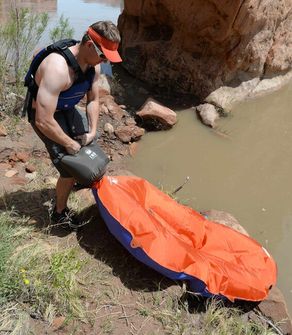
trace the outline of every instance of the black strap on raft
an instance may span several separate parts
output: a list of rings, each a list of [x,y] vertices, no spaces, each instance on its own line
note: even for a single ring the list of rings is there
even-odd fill
[[[85,79],[85,75],[82,71],[78,63],[69,48],[70,47],[80,42],[73,39],[65,39],[54,43],[48,46],[35,57],[32,62],[28,72],[25,78],[24,86],[28,88],[22,112],[23,117],[30,111],[32,104],[32,100],[37,98],[38,87],[35,81],[35,74],[39,66],[44,59],[50,54],[54,52],[58,53],[64,57],[67,63],[73,70],[76,76],[74,83],[82,81]]]

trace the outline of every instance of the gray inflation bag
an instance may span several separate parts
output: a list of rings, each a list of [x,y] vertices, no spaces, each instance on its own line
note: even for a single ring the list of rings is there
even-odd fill
[[[109,162],[109,158],[94,141],[92,143],[86,146],[82,147],[78,153],[74,155],[64,155],[60,161],[60,165],[74,178],[82,185],[90,187],[92,183],[101,179],[106,171],[106,167]]]

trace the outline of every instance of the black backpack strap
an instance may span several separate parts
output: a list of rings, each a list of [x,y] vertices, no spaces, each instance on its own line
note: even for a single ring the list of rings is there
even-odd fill
[[[37,70],[43,60],[50,54],[54,52],[61,53],[66,60],[69,66],[73,66],[72,67],[75,73],[79,74],[79,71],[82,72],[75,58],[68,48],[78,43],[78,41],[71,39],[64,39],[66,40],[61,40],[54,43],[46,47],[40,56],[34,58],[31,64],[29,72],[30,76],[26,77],[25,80],[25,86],[29,86],[29,82],[32,76],[33,77],[34,77]]]
[[[76,75],[76,79],[75,82],[83,79],[84,77],[84,75],[79,65],[74,56],[68,47],[67,48],[62,50],[62,54],[66,60],[68,65],[71,67]]]

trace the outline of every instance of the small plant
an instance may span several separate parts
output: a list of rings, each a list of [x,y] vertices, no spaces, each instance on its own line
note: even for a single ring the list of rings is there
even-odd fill
[[[70,26],[68,18],[64,18],[64,17],[62,14],[61,16],[58,23],[50,32],[50,39],[51,39],[53,43],[59,40],[67,38],[72,38],[74,33],[74,29],[71,27]]]
[[[48,23],[48,14],[46,13],[39,14],[30,12],[28,8],[18,8],[16,4],[11,7],[9,21],[0,30],[1,51],[0,52],[1,56],[4,61],[4,66],[6,71],[11,64],[14,73],[12,74],[14,78],[16,86],[19,90],[22,85],[23,78],[33,51],[33,50],[39,41]]]
[[[25,319],[25,314],[20,306],[24,303],[29,307],[29,313],[49,321],[49,322],[57,315],[73,316],[74,318],[81,319],[85,319],[85,313],[81,301],[82,294],[79,288],[77,277],[84,263],[78,256],[76,248],[68,248],[61,250],[51,247],[45,240],[33,233],[32,228],[27,225],[28,219],[21,217],[13,211],[5,211],[0,214],[0,305],[1,309],[6,311],[5,318],[0,319],[0,331],[3,325],[8,324],[15,326]],[[18,317],[23,314],[23,318]]]

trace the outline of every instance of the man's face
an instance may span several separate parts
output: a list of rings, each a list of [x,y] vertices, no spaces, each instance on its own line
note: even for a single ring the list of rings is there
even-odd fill
[[[96,65],[102,63],[102,62],[106,62],[108,61],[106,57],[99,47],[91,40],[88,41],[89,45],[90,50],[91,48],[92,62],[93,64],[91,65]]]

